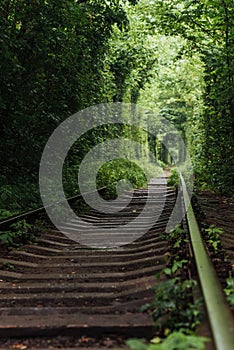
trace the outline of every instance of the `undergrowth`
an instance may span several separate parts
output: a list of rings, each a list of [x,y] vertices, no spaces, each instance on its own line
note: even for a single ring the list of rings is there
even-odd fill
[[[200,350],[205,349],[205,343],[210,339],[198,336],[194,333],[196,328],[199,324],[202,316],[201,308],[202,302],[202,298],[194,300],[194,294],[197,289],[197,284],[196,280],[189,278],[188,267],[188,262],[186,250],[187,242],[186,231],[178,224],[168,235],[168,239],[171,246],[167,267],[160,272],[157,276],[158,281],[154,288],[154,296],[153,301],[149,304],[144,305],[142,311],[147,312],[152,316],[155,328],[155,337],[149,342],[143,339],[130,339],[126,342],[129,347],[134,350],[190,350],[188,349]]]
[[[224,290],[227,300],[233,308],[234,306],[234,278],[232,277],[230,277],[226,279],[226,286]]]
[[[177,168],[172,168],[170,171],[170,175],[168,179],[167,184],[168,186],[175,187],[175,188],[179,187],[180,182],[179,178],[179,174]]]
[[[223,232],[223,230],[222,228],[218,228],[214,225],[211,225],[207,228],[203,228],[203,232],[205,233],[204,237],[206,241],[208,248],[210,252],[216,254],[221,253],[223,247],[222,246],[221,238],[220,237]]]
[[[226,264],[227,266],[226,279],[225,276],[221,276],[225,278],[225,283],[224,292],[226,296],[226,298],[229,304],[233,307],[234,307],[234,279],[232,275],[232,271],[230,267],[230,262],[228,257],[223,247],[222,241],[221,240],[221,236],[224,232],[222,228],[217,227],[214,225],[210,225],[209,227],[205,226],[202,228],[203,234],[203,236],[207,245],[211,258],[216,261],[216,265],[218,263]],[[229,271],[229,277],[228,274],[228,269]]]
[[[36,238],[36,234],[43,231],[44,230],[44,226],[42,222],[40,221],[36,221],[33,225],[28,223],[25,219],[22,220],[17,222],[11,225],[10,225],[8,230],[0,231],[0,244],[5,246],[8,248],[15,248],[20,247],[20,246],[29,242],[34,242]]]
[[[101,166],[97,175],[96,182],[96,187],[101,188],[106,186],[105,192],[107,197],[111,198],[115,198],[126,189],[126,190],[134,188],[141,188],[146,187],[149,179],[157,176],[160,172],[160,168],[156,166],[149,162],[138,161],[137,159],[133,161],[122,159],[115,159],[108,162]]]

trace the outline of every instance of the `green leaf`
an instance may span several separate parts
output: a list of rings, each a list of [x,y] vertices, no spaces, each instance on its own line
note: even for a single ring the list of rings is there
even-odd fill
[[[147,350],[147,345],[144,340],[140,339],[136,339],[132,338],[134,339],[130,339],[126,341],[126,344],[133,350]]]

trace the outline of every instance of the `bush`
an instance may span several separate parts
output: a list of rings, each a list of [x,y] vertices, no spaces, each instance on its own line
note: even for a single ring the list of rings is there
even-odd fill
[[[172,168],[170,172],[170,175],[168,179],[167,185],[173,187],[177,188],[178,187],[179,187],[180,182],[179,178],[179,174],[178,173],[177,168]]]

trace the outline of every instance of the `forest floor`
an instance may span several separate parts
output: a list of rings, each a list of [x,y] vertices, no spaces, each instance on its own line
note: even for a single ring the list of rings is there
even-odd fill
[[[224,286],[225,282],[225,279],[233,273],[234,267],[234,198],[226,197],[228,196],[219,195],[209,191],[202,191],[197,197],[198,204],[201,210],[201,217],[199,221],[204,225],[209,227],[212,225],[223,230],[223,233],[221,233],[220,238],[222,243],[222,247],[221,251],[216,254],[211,254],[211,257],[219,276],[220,281]]]
[[[116,339],[110,335],[111,336],[104,336],[98,340],[96,338],[88,337],[84,336],[80,338],[64,336],[56,336],[52,338],[44,337],[40,337],[24,339],[12,339],[1,341],[0,349],[12,349],[31,350],[35,349],[39,350],[60,349],[71,350],[80,349],[91,350],[122,349],[130,349],[126,346],[124,346],[124,340],[120,337]]]

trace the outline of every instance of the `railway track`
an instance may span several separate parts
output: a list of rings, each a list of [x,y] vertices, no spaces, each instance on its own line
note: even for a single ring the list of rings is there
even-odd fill
[[[135,241],[116,248],[93,249],[79,244],[52,227],[41,234],[36,243],[26,245],[19,250],[12,251],[6,256],[0,258],[1,267],[0,272],[0,337],[4,338],[25,337],[82,336],[100,336],[104,334],[113,334],[129,337],[133,336],[150,338],[154,333],[153,322],[149,315],[139,311],[140,307],[152,300],[153,294],[152,288],[155,283],[155,275],[165,267],[168,248],[165,232],[167,224],[174,207],[176,199],[176,191],[165,186],[163,179],[159,178],[149,183],[153,194],[151,200],[154,211],[161,208],[162,202],[164,208],[159,217],[150,230]],[[100,213],[94,210],[83,216],[83,219],[96,225],[96,229],[92,234],[102,238],[102,227],[110,228],[125,224],[139,215],[143,209],[147,199],[147,189],[134,190],[134,195],[129,205],[119,213],[113,214]],[[219,341],[215,341],[217,350],[231,350],[230,343],[233,339],[230,335],[232,324],[231,316],[227,315],[229,331],[220,334],[221,342],[227,342],[227,347],[219,347]],[[63,230],[83,229],[74,221]],[[220,291],[217,297],[222,299],[221,309],[226,311]],[[121,201],[128,201],[130,194],[126,193]],[[123,239],[120,233],[119,238],[120,245]],[[142,220],[142,230],[146,226]],[[218,323],[213,327],[219,327]],[[195,228],[190,227],[190,231]],[[125,203],[116,203],[120,205]]]
[[[150,184],[155,188],[153,202],[164,200],[166,195],[166,203],[159,219],[148,233],[136,241],[116,249],[94,249],[86,248],[73,241],[55,229],[49,230],[41,235],[36,244],[25,245],[22,250],[11,252],[8,257],[0,260],[1,264],[7,268],[0,270],[1,285],[0,304],[1,317],[0,322],[0,336],[26,336],[64,334],[97,334],[116,331],[132,336],[136,334],[142,335],[153,334],[152,322],[147,315],[139,314],[139,308],[153,297],[151,288],[155,282],[155,274],[165,267],[165,254],[168,248],[167,242],[161,236],[165,229],[176,198],[175,191],[169,189],[159,183]],[[144,206],[146,198],[146,190],[139,190],[134,193],[133,201],[126,209],[115,215],[106,215],[93,211],[82,218],[100,226],[116,225],[125,223],[139,214]],[[9,271],[8,266],[14,267]]]

